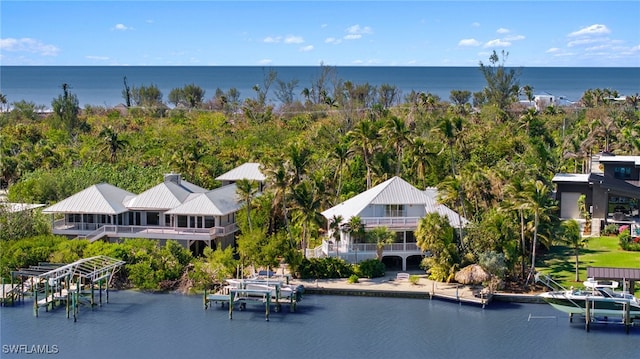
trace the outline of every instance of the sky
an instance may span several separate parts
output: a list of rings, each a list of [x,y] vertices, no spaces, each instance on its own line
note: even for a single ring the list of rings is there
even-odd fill
[[[554,67],[640,67],[640,0],[610,1],[350,1],[218,1],[214,0],[188,1],[56,1],[1,0],[0,5],[0,65],[102,66],[107,65],[183,66],[314,66],[322,64],[330,66],[478,66],[479,62],[487,64],[493,51],[507,53],[505,66]]]

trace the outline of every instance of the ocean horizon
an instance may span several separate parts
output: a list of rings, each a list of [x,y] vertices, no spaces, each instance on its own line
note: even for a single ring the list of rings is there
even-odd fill
[[[232,88],[239,90],[241,99],[255,97],[254,85],[262,86],[269,71],[275,71],[279,81],[285,82],[298,81],[294,93],[296,101],[302,99],[301,91],[309,87],[320,78],[323,67],[330,68],[336,76],[327,83],[332,88],[331,80],[349,81],[356,85],[367,84],[377,87],[384,85],[396,86],[400,91],[402,100],[410,91],[431,93],[448,102],[451,90],[466,90],[473,93],[482,90],[486,83],[479,67],[343,66],[319,66],[0,66],[0,91],[7,99],[8,104],[25,100],[50,109],[52,100],[62,93],[62,84],[69,84],[71,92],[78,97],[81,107],[90,106],[113,107],[125,102],[122,96],[125,76],[129,87],[156,85],[162,93],[164,102],[172,89],[194,84],[204,89],[206,101],[211,99],[218,88],[225,92]],[[530,85],[536,94],[548,94],[574,102],[579,100],[585,91],[597,88],[615,90],[622,96],[640,93],[640,67],[509,67],[520,72],[519,80],[520,86]],[[277,103],[274,93],[277,83],[273,83],[268,94],[268,102]]]

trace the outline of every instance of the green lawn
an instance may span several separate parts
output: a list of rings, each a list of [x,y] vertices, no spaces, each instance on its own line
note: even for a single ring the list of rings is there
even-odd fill
[[[589,239],[588,245],[584,248],[580,250],[579,259],[579,281],[575,282],[575,258],[573,250],[564,246],[554,246],[546,253],[542,257],[537,265],[538,271],[548,275],[563,286],[567,288],[571,286],[578,287],[582,287],[582,283],[586,278],[587,267],[613,267],[640,268],[640,252],[623,251],[619,246],[617,237],[594,237]],[[636,283],[636,295],[640,295],[640,283]]]

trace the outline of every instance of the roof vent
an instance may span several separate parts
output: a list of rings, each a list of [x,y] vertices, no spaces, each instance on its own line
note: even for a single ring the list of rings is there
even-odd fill
[[[175,183],[179,185],[181,182],[181,175],[179,174],[169,173],[171,174],[165,174],[164,177],[164,182],[171,182]]]

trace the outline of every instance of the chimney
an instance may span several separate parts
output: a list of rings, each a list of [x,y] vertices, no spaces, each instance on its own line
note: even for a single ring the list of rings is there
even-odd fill
[[[179,174],[169,173],[171,174],[165,174],[164,177],[164,182],[172,182],[176,184],[180,185],[181,181],[181,175]]]

